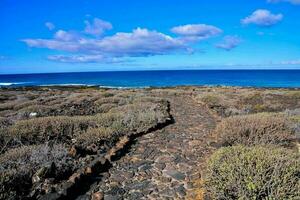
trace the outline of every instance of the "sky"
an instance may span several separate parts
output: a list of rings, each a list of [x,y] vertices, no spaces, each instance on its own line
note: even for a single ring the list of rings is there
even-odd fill
[[[33,0],[0,0],[0,74],[29,73],[66,72],[97,71],[150,70],[181,69],[300,69],[300,0],[168,0],[155,1],[151,0],[138,1],[134,0],[55,0],[48,1]]]

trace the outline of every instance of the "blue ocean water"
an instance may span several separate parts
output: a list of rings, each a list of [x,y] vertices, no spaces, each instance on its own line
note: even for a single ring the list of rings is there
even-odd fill
[[[193,85],[213,85],[236,86],[269,87],[300,87],[300,70],[167,70],[165,71],[134,71],[112,72],[89,72],[67,73],[28,74],[4,75],[0,75],[0,87],[7,86],[13,87],[24,86],[59,85],[97,85],[105,87],[161,87],[170,86]]]

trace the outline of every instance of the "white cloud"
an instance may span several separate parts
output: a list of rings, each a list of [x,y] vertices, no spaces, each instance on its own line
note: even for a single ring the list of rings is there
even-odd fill
[[[68,32],[63,30],[59,30],[55,33],[54,37],[56,40],[61,41],[74,41],[80,39],[80,35],[75,32]]]
[[[192,53],[193,51],[191,44],[196,42],[222,33],[222,30],[216,27],[202,24],[178,26],[173,28],[172,31],[180,36],[175,37],[153,30],[149,30],[145,28],[137,28],[129,32],[118,32],[110,36],[103,36],[104,31],[111,29],[112,25],[108,22],[95,18],[93,24],[86,22],[87,25],[84,31],[71,31],[59,30],[54,33],[53,38],[48,39],[36,38],[22,39],[29,47],[44,48],[60,51],[67,53],[73,53],[76,55],[64,55],[48,56],[49,60],[64,62],[113,62],[117,59],[118,62],[120,58],[127,57],[140,57],[169,54],[179,52]]]
[[[235,48],[241,43],[241,39],[239,37],[235,36],[228,36],[224,37],[224,38],[222,42],[215,45],[218,48],[223,49],[227,51],[229,51]]]
[[[298,60],[294,60],[282,61],[281,64],[286,65],[300,65],[300,59]]]
[[[54,61],[69,63],[99,63],[97,62],[106,63],[121,63],[125,61],[125,60],[118,58],[104,57],[106,56],[100,55],[72,55],[68,56],[64,55],[55,55],[51,56],[48,56],[48,59]]]
[[[263,27],[269,27],[274,25],[281,21],[283,19],[283,15],[281,14],[272,14],[269,10],[259,9],[255,11],[251,14],[251,15],[241,20],[241,23],[245,25],[252,24],[254,24]]]
[[[85,33],[93,35],[98,36],[102,35],[106,30],[111,30],[113,27],[111,23],[97,18],[94,18],[93,23],[88,22],[90,21],[85,21],[86,26],[85,29]]]
[[[300,5],[300,0],[267,0],[267,2],[272,3],[284,2],[288,2],[292,4],[299,5]]]
[[[147,29],[136,28],[138,29],[134,29],[132,33],[117,33],[112,36],[103,38],[103,40],[98,45],[101,46],[102,50],[108,53],[113,54],[119,56],[138,56],[159,55],[164,54],[172,52],[179,50],[187,50],[186,45],[181,41],[177,39],[162,33],[155,31],[150,31]]]
[[[180,40],[158,32],[154,31],[150,31],[147,29],[136,28],[130,33],[124,33],[120,32],[112,36],[108,36],[100,39],[94,39],[83,37],[76,37],[76,35],[63,31],[56,32],[53,39],[27,39],[23,40],[29,47],[45,48],[70,52],[83,52],[83,53],[108,55],[117,57],[126,56],[140,56],[159,55],[168,53],[180,50],[188,50],[185,44]]]
[[[45,25],[49,30],[54,30],[55,29],[55,25],[54,24],[50,22],[46,22]]]
[[[206,39],[211,37],[216,36],[222,33],[223,31],[220,29],[214,26],[203,24],[190,24],[186,25],[178,26],[172,28],[171,30],[172,32],[181,36],[185,38],[187,38],[187,40],[192,40],[190,41],[197,40]]]

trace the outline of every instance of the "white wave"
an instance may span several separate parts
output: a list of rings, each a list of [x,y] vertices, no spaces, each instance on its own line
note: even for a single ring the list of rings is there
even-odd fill
[[[8,86],[17,85],[31,83],[29,82],[0,82],[0,86]]]
[[[48,84],[38,85],[41,86],[45,86],[43,87],[48,86],[89,86],[87,87],[96,86],[92,84],[77,84],[71,83],[69,84]]]
[[[99,86],[99,88],[103,88],[106,89],[104,88],[111,89],[140,89],[138,88],[143,89],[150,88],[152,87],[146,86],[138,86],[126,87],[122,86],[124,87],[120,86]]]

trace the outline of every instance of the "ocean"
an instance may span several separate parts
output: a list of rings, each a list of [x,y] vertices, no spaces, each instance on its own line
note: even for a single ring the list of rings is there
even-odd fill
[[[63,85],[85,85],[106,87],[115,88],[129,88],[152,87],[184,86],[188,85],[207,86],[214,86],[218,85],[227,86],[263,87],[300,87],[300,70],[165,70],[163,71],[137,71],[103,72],[50,73],[38,74],[26,74],[4,75],[0,75],[0,87],[40,86]]]

